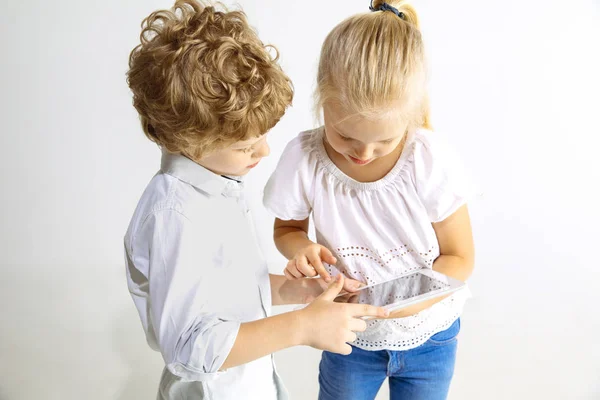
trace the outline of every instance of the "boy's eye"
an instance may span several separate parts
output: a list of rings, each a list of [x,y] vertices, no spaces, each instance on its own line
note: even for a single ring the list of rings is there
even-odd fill
[[[344,136],[340,136],[343,141],[350,141],[353,139]]]
[[[395,139],[391,139],[387,140],[380,142],[384,144],[389,144],[393,142],[394,140]]]
[[[247,147],[249,148],[238,149],[239,152],[248,153],[252,151],[252,147]]]

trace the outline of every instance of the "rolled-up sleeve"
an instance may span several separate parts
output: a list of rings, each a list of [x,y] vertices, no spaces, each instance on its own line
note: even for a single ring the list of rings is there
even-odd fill
[[[210,273],[218,267],[213,264],[218,261],[213,256],[213,251],[205,229],[203,233],[185,216],[176,210],[168,209],[154,212],[145,219],[135,242],[147,244],[148,248],[142,253],[147,255],[149,294],[151,300],[149,304],[151,323],[159,349],[170,372],[184,380],[191,381],[205,381],[215,379],[234,344],[240,327],[240,322],[230,315],[220,312],[212,306],[210,285],[215,285]]]

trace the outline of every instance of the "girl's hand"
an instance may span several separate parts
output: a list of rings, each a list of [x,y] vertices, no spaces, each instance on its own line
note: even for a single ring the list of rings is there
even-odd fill
[[[346,343],[353,342],[356,338],[355,332],[360,332],[366,329],[366,322],[360,318],[364,316],[370,316],[378,318],[388,317],[389,313],[384,308],[367,305],[337,303],[333,301],[341,291],[344,285],[344,277],[340,274],[325,291],[304,309],[297,311],[303,321],[299,325],[303,327],[301,334],[301,343],[319,349],[341,354],[351,354],[352,348]]]
[[[338,262],[329,249],[316,243],[311,243],[297,252],[294,257],[290,259],[284,271],[285,276],[290,280],[311,277],[320,276],[327,283],[331,282],[331,277],[324,266],[323,261],[331,265],[335,265]]]
[[[323,261],[331,265],[335,265],[337,260],[333,255],[330,250],[323,246],[316,243],[312,243],[297,252],[295,256],[289,261],[284,271],[286,278],[290,280],[302,279],[307,277],[312,278],[317,276],[321,276],[317,281],[322,289],[325,290],[331,281],[331,277],[324,266]],[[363,286],[363,283],[346,277],[343,288],[345,292],[351,293]]]

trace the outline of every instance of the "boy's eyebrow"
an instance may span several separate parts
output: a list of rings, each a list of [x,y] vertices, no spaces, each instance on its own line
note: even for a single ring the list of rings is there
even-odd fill
[[[233,144],[232,147],[237,148],[244,148],[252,146],[259,142],[259,141],[263,139],[263,135],[252,142],[245,143],[243,142],[238,142]]]

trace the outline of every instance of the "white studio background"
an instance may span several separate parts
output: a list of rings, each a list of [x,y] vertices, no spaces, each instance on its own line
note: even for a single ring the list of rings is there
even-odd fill
[[[600,221],[600,163],[598,153],[600,130],[600,5],[597,0],[484,2],[472,0],[440,1],[416,0],[430,57],[434,125],[456,145],[482,191],[471,207],[477,247],[477,267],[470,284],[474,295],[464,313],[457,365],[450,400],[549,399],[600,399],[600,284],[600,263],[597,255]],[[138,318],[126,288],[121,241],[138,198],[159,164],[159,150],[142,135],[125,80],[128,54],[138,41],[140,21],[151,11],[173,5],[165,0],[35,1],[2,1],[0,6],[1,74],[1,164],[0,400],[42,399],[154,399],[162,362],[160,356],[147,348]],[[326,33],[343,18],[368,9],[368,0],[348,0],[344,2],[239,0],[262,39],[279,47],[282,65],[294,81],[296,92],[294,106],[270,135],[273,155],[248,177],[249,194],[256,210],[258,230],[273,272],[281,272],[285,262],[271,243],[272,218],[260,206],[261,191],[286,142],[300,131],[314,126],[311,101],[318,53]],[[278,366],[294,399],[316,399],[319,351],[297,347],[277,354]],[[385,386],[377,399],[387,399]]]

